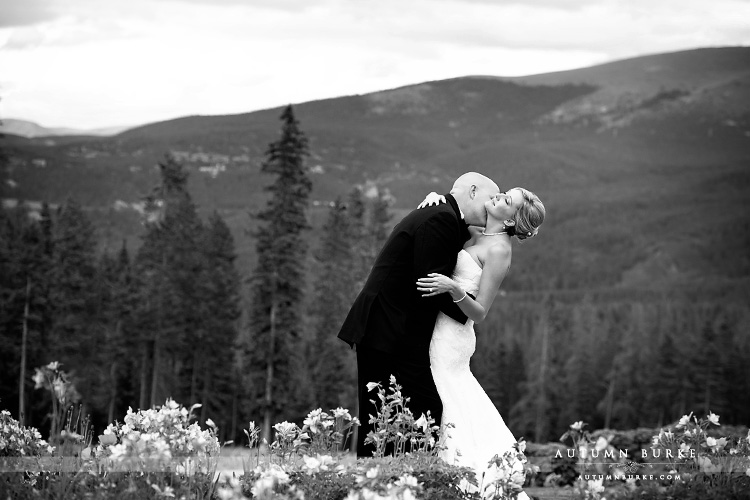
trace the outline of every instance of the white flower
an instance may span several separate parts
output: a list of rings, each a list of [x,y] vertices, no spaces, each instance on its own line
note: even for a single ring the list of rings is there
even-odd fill
[[[711,448],[714,453],[716,453],[725,447],[727,443],[727,439],[725,438],[716,439],[711,437],[706,437],[706,445]]]
[[[251,488],[251,492],[253,496],[257,498],[262,497],[268,492],[272,492],[274,487],[275,481],[273,477],[266,477],[264,476],[257,480]]]
[[[309,473],[318,472],[321,462],[317,458],[308,456],[304,456],[303,459],[305,468],[307,468]]]
[[[596,450],[599,451],[605,450],[609,445],[609,443],[607,439],[602,436],[600,436],[597,441],[595,447]]]
[[[680,419],[676,427],[679,428],[686,426],[688,424],[693,413],[692,412],[688,415],[683,415]]]
[[[403,499],[401,500],[416,500],[417,497],[414,494],[411,489],[405,489],[402,494],[401,498]]]
[[[283,421],[285,422],[278,423],[274,425],[274,428],[277,432],[282,438],[288,438],[293,436],[296,432],[297,427],[296,424],[287,421]]]
[[[574,430],[580,431],[582,428],[584,424],[584,422],[582,421],[577,421],[570,425],[570,428]]]
[[[223,486],[220,486],[217,492],[217,494],[220,500],[231,500],[235,498],[235,494],[234,490]]]
[[[154,488],[158,495],[168,497],[175,497],[173,488],[167,485],[166,484],[163,490],[161,490],[156,484],[152,484],[153,489]]]
[[[53,383],[53,389],[56,396],[58,400],[63,400],[66,390],[66,385],[64,381],[60,378],[56,378]]]
[[[346,420],[351,420],[351,416],[348,410],[340,407],[337,408],[331,411],[336,419],[337,418],[341,417],[345,419]]]
[[[701,471],[705,473],[711,473],[720,472],[720,467],[712,463],[708,457],[702,456],[698,456],[696,461],[700,467]]]
[[[520,453],[524,453],[526,448],[526,441],[523,439],[522,439],[516,443],[516,447],[517,449]]]
[[[601,477],[600,479],[594,480],[589,480],[588,483],[588,489],[594,493],[597,494],[604,493],[605,489],[603,485],[603,480]]]
[[[378,467],[367,469],[366,476],[368,479],[372,479],[378,476],[379,471]]]
[[[412,487],[416,488],[420,486],[417,478],[409,474],[408,474],[399,478],[395,483],[396,486],[401,486]]]
[[[717,415],[712,412],[711,411],[707,417],[708,421],[716,425],[719,425],[719,415]]]
[[[369,392],[376,388],[377,386],[378,388],[380,384],[375,382],[370,382],[366,384],[367,390]]]
[[[34,376],[32,376],[32,379],[35,383],[35,389],[38,389],[43,387],[44,385],[45,377],[43,372],[38,368],[35,368],[36,371]]]

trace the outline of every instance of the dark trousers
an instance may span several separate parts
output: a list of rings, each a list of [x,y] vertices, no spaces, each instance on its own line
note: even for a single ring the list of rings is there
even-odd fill
[[[406,353],[397,355],[367,348],[357,345],[358,392],[360,428],[358,432],[357,449],[357,457],[371,457],[376,448],[371,444],[364,445],[365,438],[374,427],[369,422],[371,414],[376,415],[378,408],[370,402],[371,399],[380,404],[376,389],[368,393],[366,385],[371,382],[379,382],[388,394],[390,374],[394,375],[398,384],[402,386],[402,395],[411,399],[406,405],[417,419],[424,413],[430,412],[436,424],[440,424],[442,413],[442,403],[433,380],[429,364],[417,361]]]

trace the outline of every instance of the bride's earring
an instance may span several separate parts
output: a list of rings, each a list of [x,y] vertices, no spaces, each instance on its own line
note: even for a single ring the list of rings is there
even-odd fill
[[[515,221],[513,220],[505,220],[503,223],[505,226],[510,227],[514,226],[515,225]]]

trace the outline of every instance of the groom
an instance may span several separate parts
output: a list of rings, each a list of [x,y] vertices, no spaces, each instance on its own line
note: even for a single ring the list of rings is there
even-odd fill
[[[468,319],[447,293],[424,299],[417,290],[416,281],[432,272],[450,276],[456,264],[458,253],[469,238],[468,225],[485,226],[487,218],[484,203],[500,191],[493,181],[481,174],[470,172],[458,177],[449,195],[445,195],[447,203],[413,211],[397,224],[377,257],[366,283],[354,303],[337,337],[352,345],[356,345],[360,428],[358,433],[357,456],[372,456],[375,447],[363,444],[372,427],[368,416],[377,412],[370,399],[377,399],[374,394],[368,394],[367,383],[377,382],[388,388],[391,373],[403,388],[403,395],[410,398],[408,406],[416,418],[429,411],[439,426],[442,413],[442,405],[430,371],[429,347],[438,312],[442,312],[463,324]]]

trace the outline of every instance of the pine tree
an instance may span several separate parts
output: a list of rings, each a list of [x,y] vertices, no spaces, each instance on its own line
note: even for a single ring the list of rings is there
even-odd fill
[[[206,316],[203,303],[206,269],[201,250],[204,229],[187,189],[187,172],[171,155],[167,155],[164,161],[160,163],[161,182],[147,198],[146,234],[135,260],[135,275],[137,280],[138,300],[139,364],[140,408],[153,406],[169,395],[184,400],[197,398],[197,354],[206,338],[205,320]]]
[[[0,378],[0,395],[9,408],[18,400],[19,404],[17,416],[20,420],[25,408],[25,398],[19,401],[19,388],[25,376],[25,370],[21,373],[23,311],[26,300],[27,273],[22,263],[22,257],[25,251],[22,245],[23,225],[25,221],[25,214],[20,214],[15,210],[7,210],[0,208],[0,341],[3,347],[0,351],[0,363],[4,368],[4,372],[13,375]]]
[[[335,334],[344,320],[351,302],[351,291],[354,286],[354,277],[353,270],[357,267],[354,260],[350,228],[350,216],[347,212],[347,206],[339,199],[331,204],[328,216],[322,230],[322,237],[319,248],[315,255],[316,267],[313,299],[310,308],[314,332],[308,351],[311,368],[311,389],[314,405],[327,409],[340,406],[352,408],[356,397],[348,391],[355,386],[355,373],[346,352]]]
[[[354,265],[352,269],[354,280],[351,301],[361,289],[377,256],[389,234],[391,214],[388,209],[389,205],[389,194],[383,190],[371,184],[365,192],[363,187],[357,186],[350,192],[347,203],[349,218],[348,232],[352,247]]]
[[[98,384],[93,395],[98,401],[98,406],[107,417],[105,422],[112,422],[122,414],[122,408],[133,405],[125,403],[127,395],[127,376],[132,368],[133,353],[131,340],[133,299],[132,274],[130,259],[125,240],[121,248],[114,256],[106,253],[100,257],[99,272],[99,293],[100,307],[99,320],[104,333],[101,345],[97,352],[100,370],[98,378],[102,383]]]
[[[82,207],[74,199],[68,199],[58,210],[52,234],[53,245],[50,296],[53,319],[47,348],[45,352],[48,358],[45,362],[57,360],[63,363],[64,368],[74,375],[73,381],[79,392],[87,393],[96,382],[96,378],[92,373],[94,366],[91,362],[101,340],[97,320],[97,300],[96,286],[97,274],[96,241],[94,227]]]
[[[204,362],[198,365],[200,372],[201,409],[200,420],[204,423],[210,413],[222,431],[228,429],[231,423],[233,398],[235,387],[241,383],[235,376],[235,370],[229,367],[234,365],[234,354],[238,338],[237,321],[240,316],[240,278],[235,266],[236,254],[234,240],[229,228],[219,214],[215,212],[209,220],[204,243],[202,247],[208,271],[205,286],[206,294],[204,300],[207,324],[206,323],[207,340],[201,344],[200,358]]]
[[[257,217],[262,223],[256,234],[257,264],[251,279],[253,301],[250,313],[250,344],[248,348],[251,387],[260,398],[263,411],[263,436],[270,439],[271,420],[283,408],[293,406],[295,388],[294,356],[299,352],[297,348],[301,329],[300,320],[304,288],[304,266],[306,247],[301,235],[308,226],[305,213],[312,186],[304,167],[304,160],[308,153],[308,142],[295,117],[291,105],[281,115],[282,127],[280,140],[269,144],[261,172],[274,175],[276,180],[266,189],[271,195],[265,208]]]
[[[538,353],[532,354],[533,358],[528,366],[527,381],[522,384],[523,395],[510,410],[511,426],[520,433],[525,434],[532,433],[535,441],[540,442],[547,439],[551,425],[549,414],[552,404],[552,396],[551,383],[553,379],[550,347],[551,339],[551,332],[554,327],[552,309],[549,298],[545,298],[539,308],[533,334],[535,347],[538,346]]]

